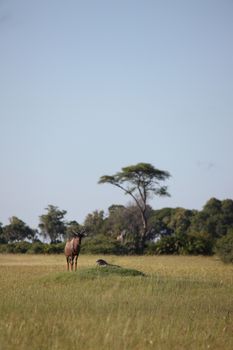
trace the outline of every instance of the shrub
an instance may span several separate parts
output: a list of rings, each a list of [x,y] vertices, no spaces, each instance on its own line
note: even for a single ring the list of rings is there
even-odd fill
[[[172,236],[165,236],[158,240],[155,244],[156,248],[155,249],[155,253],[158,254],[178,254],[178,248],[175,235],[170,235]]]
[[[154,242],[148,242],[146,245],[144,250],[144,254],[149,255],[153,255],[158,254],[157,247],[156,243]]]
[[[223,262],[228,263],[233,263],[233,230],[231,230],[228,234],[217,241],[216,245],[216,249],[217,253]]]
[[[45,244],[41,242],[34,242],[36,243],[32,243],[30,248],[28,249],[27,253],[32,254],[43,254],[44,252],[44,250]]]
[[[64,252],[64,249],[65,243],[50,244],[39,242],[31,243],[23,241],[19,242],[6,244],[0,244],[0,253],[12,253],[19,254],[19,253],[26,254],[24,253],[33,254],[59,254]]]
[[[201,237],[190,236],[183,234],[175,234],[170,236],[165,236],[160,239],[156,242],[147,244],[145,250],[145,254],[151,255],[156,254],[165,254],[196,255],[212,255],[212,240],[206,237]]]
[[[59,254],[64,252],[65,243],[55,243],[57,244],[51,243],[53,244],[45,244],[44,251],[44,253],[49,254]]]
[[[83,239],[81,251],[84,254],[114,254],[118,255],[127,254],[127,248],[123,246],[118,242],[117,241],[103,235],[100,235],[89,238],[86,238],[84,241]]]
[[[187,241],[186,241],[184,246],[180,248],[180,254],[199,255],[212,255],[213,253],[213,241],[211,238],[204,236],[187,236]]]
[[[21,241],[19,242],[11,244],[14,246],[14,250],[13,252],[17,254],[18,253],[25,254],[27,252],[31,245],[31,243],[25,241]]]
[[[7,244],[0,244],[0,253],[7,253]]]
[[[1,244],[0,247],[0,253],[6,253],[25,254],[27,252],[31,245],[31,243],[23,241],[18,242],[6,244]]]

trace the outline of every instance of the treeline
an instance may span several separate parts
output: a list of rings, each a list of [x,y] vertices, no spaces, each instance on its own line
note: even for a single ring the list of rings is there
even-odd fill
[[[112,205],[105,214],[103,210],[97,210],[87,215],[82,225],[75,221],[65,221],[66,211],[50,204],[45,213],[39,217],[39,224],[37,229],[33,229],[16,217],[11,217],[7,226],[0,225],[0,252],[25,253],[59,253],[64,251],[64,240],[85,227],[88,235],[83,241],[82,253],[107,254],[196,254],[210,255],[216,252],[229,256],[224,260],[233,261],[232,253],[233,247],[233,203],[232,199],[220,200],[212,197],[204,206],[201,211],[181,208],[164,208],[157,211],[147,205],[146,212],[148,223],[148,232],[143,252],[139,246],[140,236],[142,229],[142,220],[137,206],[131,205],[127,206],[119,205]],[[45,239],[48,243],[41,243]]]

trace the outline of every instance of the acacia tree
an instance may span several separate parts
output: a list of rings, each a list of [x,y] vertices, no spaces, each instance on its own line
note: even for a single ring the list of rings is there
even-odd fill
[[[148,163],[138,163],[138,164],[125,167],[119,172],[113,175],[105,175],[100,178],[98,183],[101,184],[108,183],[113,185],[119,188],[126,194],[130,195],[133,199],[140,213],[142,222],[142,229],[140,235],[139,249],[143,251],[148,234],[148,226],[147,205],[149,200],[153,195],[164,196],[170,196],[167,190],[167,186],[162,186],[161,182],[169,178],[170,174],[168,171],[160,170],[156,168],[152,165]]]

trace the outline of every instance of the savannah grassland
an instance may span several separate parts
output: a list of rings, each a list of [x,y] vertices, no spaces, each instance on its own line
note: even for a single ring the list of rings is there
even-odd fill
[[[63,256],[17,255],[0,255],[0,350],[34,350],[111,349],[141,350],[146,349],[216,349],[227,350],[233,349],[233,266],[224,264],[215,257],[151,256],[118,257],[114,256],[104,257],[108,262],[127,268],[131,268],[144,272],[145,276],[120,276],[109,273],[91,273],[90,267],[96,271],[95,260],[101,257],[81,255],[79,259],[79,271],[75,273],[65,272],[65,261]]]

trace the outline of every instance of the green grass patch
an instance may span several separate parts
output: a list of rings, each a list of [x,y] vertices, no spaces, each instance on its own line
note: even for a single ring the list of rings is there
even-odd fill
[[[114,266],[106,266],[104,267],[97,267],[81,268],[76,271],[69,271],[54,273],[42,278],[43,282],[47,283],[51,282],[64,283],[73,283],[78,281],[81,279],[93,279],[105,277],[119,276],[120,277],[129,277],[146,276],[143,272],[133,269],[125,268]]]
[[[111,276],[130,277],[140,276],[144,276],[146,275],[142,272],[135,269],[124,268],[115,266],[102,266],[104,267],[85,268],[81,269],[78,271],[76,271],[77,275],[81,276],[83,279],[83,277],[92,278],[100,277],[105,276],[103,277]]]

